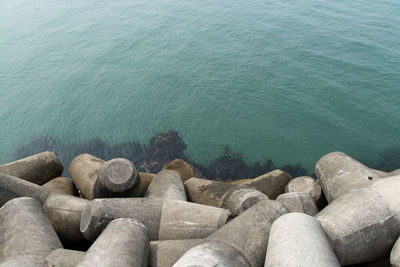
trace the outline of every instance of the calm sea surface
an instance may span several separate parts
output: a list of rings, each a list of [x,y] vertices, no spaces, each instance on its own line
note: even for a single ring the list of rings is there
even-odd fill
[[[181,0],[95,0],[0,0],[0,163],[14,160],[16,149],[35,138],[49,136],[68,143],[83,142],[96,137],[110,145],[134,140],[144,143],[154,134],[172,129],[178,131],[187,145],[186,153],[197,162],[208,164],[221,154],[226,144],[250,162],[263,161],[269,157],[275,164],[299,163],[312,171],[317,160],[326,153],[339,150],[367,163],[374,163],[385,150],[400,146],[400,0],[374,1],[370,0],[336,1],[310,0]]]

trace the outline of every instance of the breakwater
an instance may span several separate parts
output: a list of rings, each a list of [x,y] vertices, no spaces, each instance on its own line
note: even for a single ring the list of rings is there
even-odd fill
[[[67,169],[72,179],[61,177],[64,167],[55,153],[47,151],[14,161],[0,166],[0,222],[2,226],[0,238],[0,266],[105,266],[176,267],[203,266],[273,267],[362,266],[397,266],[400,261],[398,245],[400,233],[400,181],[399,170],[388,172],[371,168],[341,152],[333,152],[324,156],[316,163],[315,172],[317,179],[310,177],[292,177],[287,172],[277,169],[256,177],[248,177],[225,182],[204,179],[197,168],[181,159],[175,159],[165,165],[156,174],[138,171],[132,162],[124,158],[115,158],[106,161],[87,153],[77,155]]]

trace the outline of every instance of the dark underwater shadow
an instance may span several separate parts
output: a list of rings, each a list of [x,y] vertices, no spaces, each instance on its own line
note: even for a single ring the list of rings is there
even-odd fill
[[[222,154],[215,159],[210,165],[206,166],[194,162],[185,152],[187,146],[177,131],[171,130],[164,133],[160,133],[150,138],[147,144],[141,144],[135,141],[126,142],[110,146],[98,138],[94,138],[86,142],[78,143],[66,143],[49,136],[39,137],[20,147],[14,152],[14,158],[17,159],[25,157],[48,150],[55,152],[61,161],[65,169],[63,175],[68,177],[68,167],[73,158],[82,153],[88,153],[100,158],[107,160],[118,157],[126,158],[133,162],[139,171],[157,173],[166,164],[170,161],[177,158],[183,159],[193,165],[196,169],[202,173],[205,178],[216,180],[225,180],[239,178],[250,178],[258,176],[278,168],[283,170],[295,177],[306,175],[312,175],[303,167],[299,164],[294,165],[290,164],[282,166],[277,166],[269,159],[262,163],[258,162],[252,163],[248,163],[241,154],[233,152],[229,146],[226,146]]]

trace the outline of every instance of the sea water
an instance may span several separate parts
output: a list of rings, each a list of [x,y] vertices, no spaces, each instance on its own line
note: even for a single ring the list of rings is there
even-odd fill
[[[111,146],[130,141],[144,143],[155,134],[173,129],[178,132],[187,145],[186,154],[195,161],[207,165],[217,158],[227,145],[250,163],[270,159],[277,165],[300,164],[312,172],[317,160],[326,153],[339,150],[373,166],[388,151],[400,152],[400,12],[400,0],[377,1],[367,0],[341,1],[309,0],[112,0],[0,0],[0,163],[18,158],[17,150],[35,139],[44,137],[71,144],[83,142],[96,138]]]

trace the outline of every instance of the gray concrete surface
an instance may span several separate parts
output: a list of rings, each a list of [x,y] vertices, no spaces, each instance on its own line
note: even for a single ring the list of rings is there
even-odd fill
[[[56,232],[63,243],[75,243],[85,240],[80,230],[80,223],[81,215],[82,211],[89,201],[85,199],[58,192],[54,192],[49,195],[43,206],[43,208]]]
[[[135,188],[140,182],[138,174],[134,165],[129,160],[120,158],[113,159],[107,162],[89,154],[84,153],[74,158],[70,165],[69,172],[75,184],[85,198],[91,200],[95,198],[124,196]]]
[[[317,214],[319,211],[315,203],[313,198],[308,193],[300,192],[292,192],[290,193],[286,193],[279,196],[276,200],[276,201],[280,203],[284,206],[291,212],[297,212],[302,213],[313,216]]]
[[[319,183],[329,203],[338,197],[354,189],[359,189],[369,185],[378,179],[379,179],[388,175],[386,173],[369,168],[363,164],[341,152],[332,152],[322,157],[316,164],[315,171]]]
[[[85,252],[73,250],[63,249],[57,249],[52,252],[46,257],[46,262],[48,267],[74,267],[81,261],[85,254]]]
[[[159,236],[159,240],[193,239],[198,239],[205,238],[219,228],[226,224],[231,215],[229,211],[225,209],[219,208],[182,201],[166,200],[162,209]]]
[[[42,185],[52,179],[61,175],[63,171],[63,166],[59,160],[53,152],[46,151],[41,153],[37,154],[5,164],[0,166],[0,173],[2,172],[22,179],[39,185]]]
[[[341,267],[331,245],[324,231],[318,221],[314,218],[308,215],[301,213],[291,213],[282,215],[272,225],[270,232],[267,250],[266,254],[265,267]]]
[[[254,188],[260,191],[266,195],[270,199],[274,200],[281,194],[285,193],[285,188],[287,184],[291,181],[292,177],[287,173],[281,170],[277,169],[277,170],[272,171],[257,177],[241,184],[241,186],[246,186]]]
[[[150,250],[149,267],[170,267],[174,265],[188,250],[205,241],[204,239],[184,239],[180,240],[172,240],[150,241]]]
[[[327,234],[333,246],[340,263],[343,265],[354,264],[376,260],[386,256],[390,251],[397,238],[400,234],[400,176],[395,176],[375,181],[369,186],[357,190],[353,190],[337,198],[319,213],[315,216],[320,223]]]
[[[9,200],[0,210],[0,262],[7,261],[9,266],[17,265],[24,266],[46,266],[45,261],[46,256],[54,250],[62,247],[62,245],[42,208],[40,203],[35,199],[28,197],[22,197]]]
[[[14,198],[23,197],[31,197],[37,199],[39,202],[44,203],[48,196],[52,191],[48,189],[33,183],[24,180],[17,177],[6,174],[0,172],[0,207],[4,205],[8,201]]]
[[[80,230],[86,239],[93,241],[95,240],[112,220],[118,218],[128,218],[135,219],[142,222],[148,229],[148,233],[150,240],[158,240],[161,217],[161,213],[163,204],[163,199],[156,198],[152,199],[146,198],[106,198],[102,199],[94,199],[87,205],[85,207],[82,212],[80,224]]]
[[[251,266],[247,261],[243,255],[234,247],[226,242],[220,241],[206,241],[192,248],[185,253],[173,266],[176,267],[243,267],[249,267]]]
[[[56,178],[55,178],[42,185],[42,187],[46,188],[52,191],[57,190],[58,190],[66,194],[73,195],[71,196],[76,196],[78,195],[78,191],[74,184],[72,180],[66,177],[58,177]]]
[[[124,218],[119,218],[110,222],[106,228],[85,254],[81,261],[76,267],[91,267],[95,266],[112,267],[148,267],[149,249],[149,238],[147,232],[147,228],[140,222],[136,220]]]
[[[185,201],[187,200],[186,196],[185,189],[181,175],[177,172],[173,170],[162,170],[154,177],[145,194],[145,197],[152,198],[160,198],[174,200],[180,200]]]

